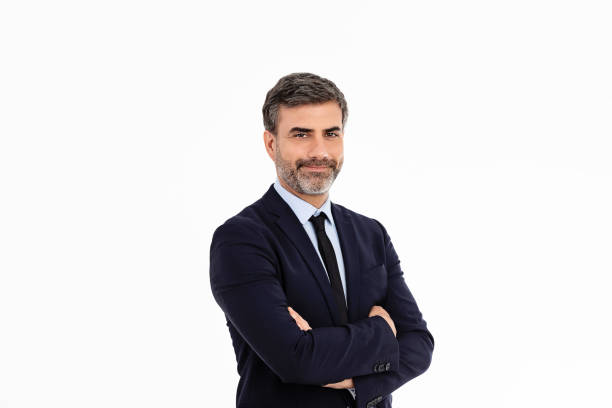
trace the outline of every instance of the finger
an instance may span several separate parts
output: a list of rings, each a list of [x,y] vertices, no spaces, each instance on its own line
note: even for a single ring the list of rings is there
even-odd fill
[[[332,383],[322,386],[325,387],[337,389],[340,389],[347,388],[347,380],[346,380],[339,382],[336,383]]]
[[[298,322],[299,322],[303,320],[303,319],[300,315],[296,313],[297,314],[293,314],[291,315],[297,323]]]
[[[311,328],[307,321],[298,314],[295,310],[288,306],[288,310],[291,316],[294,320],[300,329],[305,331],[310,330],[311,330]]]
[[[305,330],[309,327],[307,322],[302,318],[298,315],[294,316],[292,314],[292,317],[300,329]]]
[[[289,308],[289,312],[291,316],[295,319],[300,319],[302,318],[300,314],[290,307]]]
[[[306,320],[302,317],[296,312],[295,313],[294,311],[295,315],[294,317],[296,321],[303,324],[307,324]]]

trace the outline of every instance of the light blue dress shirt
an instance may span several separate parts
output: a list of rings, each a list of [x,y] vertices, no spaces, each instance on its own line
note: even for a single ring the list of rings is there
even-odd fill
[[[345,270],[341,248],[337,231],[331,209],[331,202],[329,196],[323,205],[318,209],[309,203],[285,189],[280,183],[277,176],[274,185],[275,189],[281,197],[291,208],[304,228],[312,243],[320,259],[324,269],[326,270],[325,265],[320,253],[314,225],[309,220],[312,215],[317,216],[323,211],[327,217],[325,221],[325,231],[331,242],[336,256],[339,272],[345,296],[345,302],[347,302],[347,298]],[[347,389],[355,399],[356,393],[354,388]]]

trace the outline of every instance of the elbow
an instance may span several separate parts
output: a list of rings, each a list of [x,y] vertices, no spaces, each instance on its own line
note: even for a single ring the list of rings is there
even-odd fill
[[[434,346],[433,336],[427,331],[414,333],[412,339],[411,344],[405,351],[400,363],[403,367],[404,377],[402,383],[410,380],[423,374],[431,366]]]
[[[434,347],[434,339],[430,332],[426,331],[423,335],[422,357],[418,369],[420,374],[424,373],[431,365]]]

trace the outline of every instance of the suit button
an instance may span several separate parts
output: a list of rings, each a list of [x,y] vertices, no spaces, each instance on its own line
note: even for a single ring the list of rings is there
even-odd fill
[[[384,368],[385,368],[385,371],[389,371],[390,369],[390,364],[391,363],[387,362]]]

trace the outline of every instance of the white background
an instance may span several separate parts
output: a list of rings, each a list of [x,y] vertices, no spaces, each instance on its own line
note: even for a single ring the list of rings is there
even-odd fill
[[[350,112],[345,135],[345,165],[331,191],[332,201],[381,221],[391,236],[408,283],[437,342],[430,370],[393,393],[395,407],[610,407],[611,344],[609,278],[612,268],[611,116],[612,108],[612,17],[608,1],[584,1],[270,2],[124,1],[2,1],[0,13],[0,407],[233,407],[237,377],[234,355],[223,314],[210,293],[208,267],[210,239],[216,226],[262,196],[275,178],[274,165],[263,149],[261,109],[266,92],[281,76],[293,72],[313,72],[333,80],[347,96]]]

